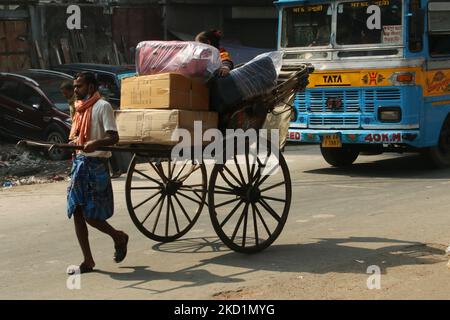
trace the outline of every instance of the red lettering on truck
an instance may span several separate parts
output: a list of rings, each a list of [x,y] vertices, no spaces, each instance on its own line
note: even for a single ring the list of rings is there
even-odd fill
[[[401,134],[399,133],[395,133],[391,135],[393,136],[392,137],[391,141],[394,142],[401,142]]]
[[[370,143],[397,143],[395,142],[400,143],[401,141],[401,133],[394,133],[390,134],[386,133],[381,134],[375,133],[377,134],[367,134],[365,137],[365,142]]]
[[[288,138],[292,140],[296,140],[300,141],[301,139],[301,134],[298,132],[289,132],[288,134]]]

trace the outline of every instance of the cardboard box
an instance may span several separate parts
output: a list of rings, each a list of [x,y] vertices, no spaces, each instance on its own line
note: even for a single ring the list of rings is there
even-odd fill
[[[194,110],[201,110],[208,111],[209,109],[209,103],[210,99],[209,94],[209,89],[204,83],[199,80],[192,80],[191,82],[191,86],[190,105],[193,111]]]
[[[209,111],[209,91],[205,84],[198,80],[193,80],[179,74],[169,73],[161,74],[143,76],[130,77],[122,80],[121,89],[121,110],[134,109],[165,109],[198,110]]]
[[[175,110],[139,109],[133,110],[121,110],[115,112],[117,126],[120,139],[119,144],[141,143],[150,144],[175,145],[179,141],[172,141],[172,135],[177,128],[187,129],[191,134],[193,138],[194,126],[194,121],[202,121],[202,133],[208,129],[213,128],[217,128],[218,124],[218,116],[215,112]],[[190,144],[197,145],[200,140],[192,140]]]

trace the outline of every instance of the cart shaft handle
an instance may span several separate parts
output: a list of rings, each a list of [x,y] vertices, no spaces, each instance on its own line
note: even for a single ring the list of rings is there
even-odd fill
[[[170,154],[171,148],[163,147],[165,146],[150,148],[139,148],[131,146],[104,146],[96,149],[96,151],[124,152],[138,153],[140,152],[145,153],[149,151],[156,155],[164,155],[165,158]],[[83,146],[71,144],[64,144],[58,143],[54,144],[46,142],[42,142],[25,140],[22,140],[17,143],[17,147],[22,148],[41,148],[48,149],[48,151],[52,151],[54,149],[76,150],[82,150]]]
[[[48,148],[49,152],[55,149],[77,150],[82,150],[84,147],[80,145],[69,144],[55,143],[56,144],[45,142],[39,142],[26,140],[22,140],[17,143],[18,148],[33,148],[31,147],[40,148]],[[113,151],[118,149],[114,147],[110,147],[106,146],[107,147],[100,147],[95,150],[98,151]]]

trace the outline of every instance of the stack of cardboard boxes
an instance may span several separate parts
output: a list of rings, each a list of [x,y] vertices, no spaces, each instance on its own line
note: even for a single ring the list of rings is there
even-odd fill
[[[212,128],[217,128],[218,122],[217,112],[209,112],[209,91],[205,84],[198,80],[189,78],[180,74],[170,73],[132,77],[122,79],[121,92],[121,102],[120,111],[116,111],[116,120],[118,127],[120,139],[120,144],[141,143],[151,144],[172,145],[178,144],[178,140],[173,139],[173,133],[177,128],[190,130],[193,142],[194,121],[202,121],[202,131]]]

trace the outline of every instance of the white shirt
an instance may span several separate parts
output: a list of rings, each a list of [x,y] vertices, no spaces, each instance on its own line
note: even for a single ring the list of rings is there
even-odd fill
[[[110,104],[106,101],[100,98],[94,105],[92,110],[91,123],[91,127],[90,131],[89,140],[93,140],[102,139],[105,137],[106,131],[118,131],[114,115],[114,111]],[[107,158],[111,157],[111,152],[107,151],[97,151],[90,153],[85,153],[81,151],[80,153],[86,156],[91,157],[102,157]]]

